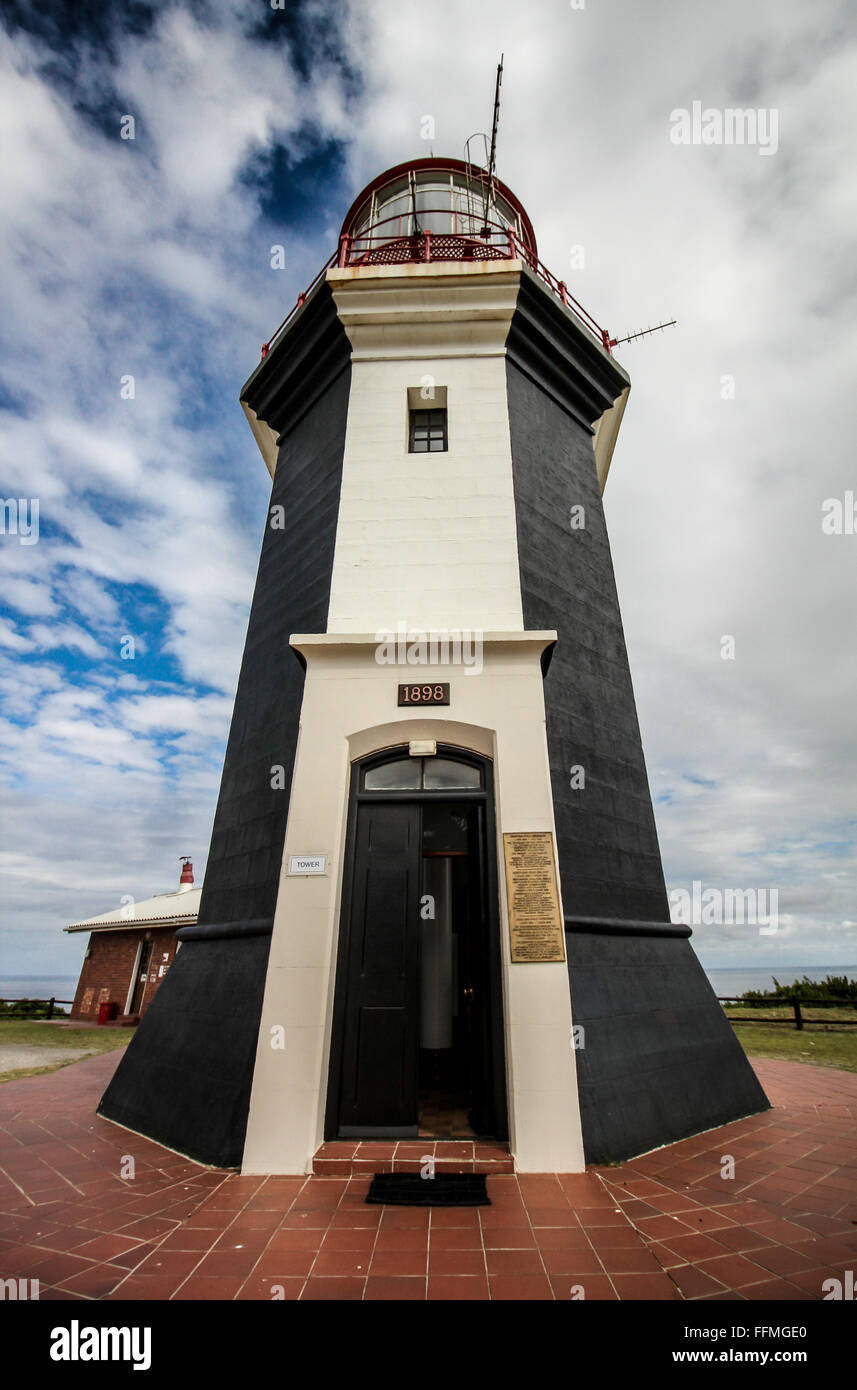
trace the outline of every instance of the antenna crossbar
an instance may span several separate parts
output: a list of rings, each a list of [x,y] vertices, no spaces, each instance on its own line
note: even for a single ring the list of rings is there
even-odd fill
[[[675,319],[652,327],[641,330],[621,338],[613,338],[609,339],[609,345],[611,348],[621,344],[630,342],[653,333],[660,331],[670,326],[674,326],[677,322]]]

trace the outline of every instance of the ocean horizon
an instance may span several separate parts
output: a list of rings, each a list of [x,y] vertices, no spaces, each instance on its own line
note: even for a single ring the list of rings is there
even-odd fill
[[[750,990],[766,990],[774,988],[775,978],[782,984],[790,984],[805,977],[816,983],[822,982],[827,976],[844,976],[857,981],[857,965],[804,966],[779,964],[768,967],[703,967],[716,995],[726,997],[742,994]]]
[[[0,999],[12,1000],[25,998],[73,1000],[79,976],[49,976],[45,975],[21,976],[9,975],[0,977]]]
[[[741,994],[749,990],[764,990],[773,988],[775,976],[781,983],[790,983],[805,976],[816,983],[822,981],[829,975],[844,975],[857,981],[857,965],[804,966],[779,964],[766,967],[702,967],[716,995],[724,997]],[[19,999],[24,998],[73,1000],[79,975],[0,975],[0,999]]]

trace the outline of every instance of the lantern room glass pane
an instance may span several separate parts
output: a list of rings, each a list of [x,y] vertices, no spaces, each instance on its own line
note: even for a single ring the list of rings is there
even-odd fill
[[[485,181],[476,174],[469,180],[458,170],[450,174],[431,169],[416,171],[413,186],[408,178],[400,178],[381,189],[365,203],[354,222],[353,232],[359,242],[371,219],[375,226],[366,243],[377,245],[389,240],[413,234],[417,229],[413,214],[416,205],[416,223],[422,231],[429,231],[433,234],[455,234],[479,238],[485,223]],[[505,227],[518,231],[518,219],[513,209],[495,188],[495,196],[488,210],[489,222],[496,224],[486,239],[490,244],[503,244],[506,240]]]
[[[412,228],[412,202],[410,190],[406,184],[400,183],[390,190],[386,190],[378,196],[375,213],[376,229],[376,238],[382,241],[388,239],[411,234]]]
[[[485,224],[485,185],[476,179],[469,183],[460,177],[455,179],[452,190],[447,182],[423,182],[422,176],[417,174],[415,199],[420,229],[434,233],[456,233],[479,238]],[[500,223],[500,227],[493,226],[489,238],[490,242],[504,241],[503,228],[517,225],[511,207],[497,194],[487,209],[489,223]]]
[[[448,234],[453,229],[450,209],[450,191],[448,181],[444,183],[421,184],[418,180],[415,199],[419,226],[423,232],[428,231],[434,234]]]

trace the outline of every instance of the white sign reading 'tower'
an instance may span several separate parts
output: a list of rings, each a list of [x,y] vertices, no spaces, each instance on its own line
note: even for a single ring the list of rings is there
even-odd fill
[[[327,871],[327,855],[292,855],[289,860],[288,875],[324,875]]]

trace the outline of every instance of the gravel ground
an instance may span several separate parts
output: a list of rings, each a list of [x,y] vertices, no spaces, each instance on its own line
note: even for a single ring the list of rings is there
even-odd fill
[[[91,1055],[92,1051],[88,1048],[50,1047],[38,1045],[14,1044],[0,1044],[0,1073],[50,1065],[57,1062],[76,1060]]]

